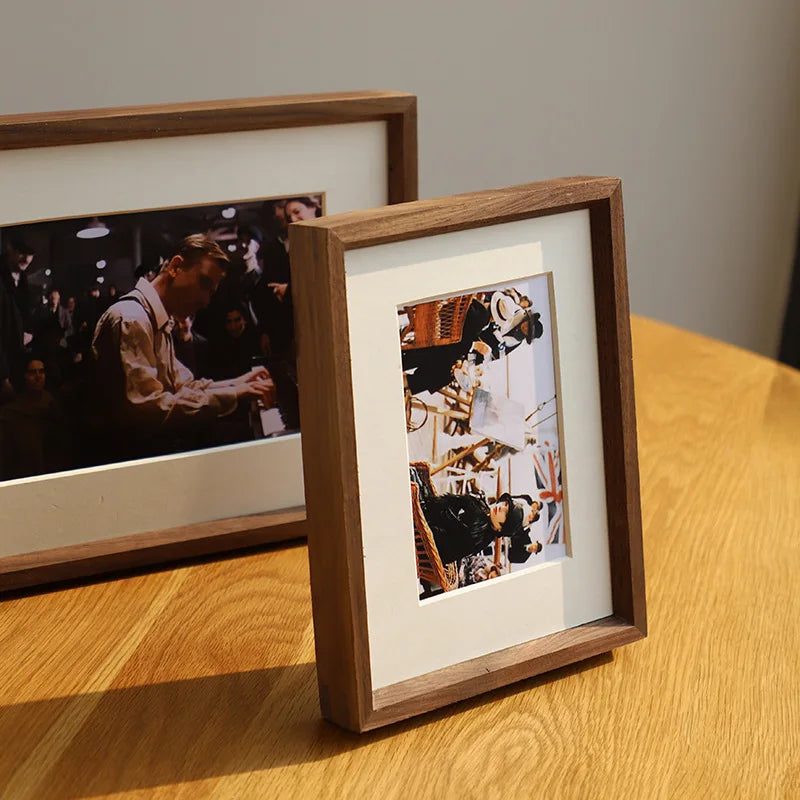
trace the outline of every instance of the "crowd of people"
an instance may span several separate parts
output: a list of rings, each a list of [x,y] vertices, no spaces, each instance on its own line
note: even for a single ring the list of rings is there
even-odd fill
[[[442,562],[457,564],[459,572],[459,586],[465,586],[499,577],[503,571],[495,556],[495,542],[500,539],[507,539],[508,549],[507,556],[510,563],[523,564],[542,550],[542,543],[531,538],[531,527],[539,518],[543,504],[529,495],[514,495],[504,492],[491,504],[482,493],[448,493],[436,494],[414,465],[410,465],[410,480],[417,486],[420,505]]]
[[[523,343],[529,343],[542,336],[543,330],[539,313],[533,311],[530,299],[513,289],[499,291],[478,293],[470,302],[465,313],[459,341],[449,344],[436,344],[431,346],[404,348],[402,354],[405,385],[412,395],[424,392],[436,392],[454,380],[454,372],[468,361],[474,364],[507,356]]]
[[[509,376],[515,369],[533,371],[532,344],[544,335],[544,325],[529,296],[513,286],[404,307],[399,314],[402,360],[410,450],[420,455],[426,449],[433,454],[423,459],[411,458],[410,475],[423,523],[415,523],[415,532],[423,542],[430,538],[442,563],[457,572],[457,588],[490,580],[537,561],[544,545],[532,535],[544,504],[529,494],[506,490],[511,484],[510,460],[535,445],[536,439],[524,415],[537,404],[526,381],[516,380],[518,396],[512,398]],[[533,493],[537,492],[533,464],[525,458],[515,473],[515,485]],[[420,577],[420,597],[429,597],[445,588]],[[512,400],[515,412],[510,419],[497,398]],[[412,415],[421,407],[425,412],[420,421]]]
[[[129,292],[92,285],[84,293],[63,295],[57,286],[33,289],[27,276],[37,257],[32,246],[12,228],[3,231],[0,259],[0,480],[4,480],[259,438],[257,409],[278,405],[286,432],[299,429],[293,323],[287,229],[288,223],[321,215],[319,198],[298,197],[264,202],[259,225],[238,225],[234,247],[222,247],[214,230],[182,232],[157,257],[138,266]]]

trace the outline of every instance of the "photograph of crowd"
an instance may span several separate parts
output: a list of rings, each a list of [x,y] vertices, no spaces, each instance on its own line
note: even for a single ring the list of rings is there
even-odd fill
[[[404,382],[411,502],[420,600],[493,579],[567,555],[558,414],[556,370],[549,276],[541,275],[510,284],[398,307],[399,334]]]
[[[316,194],[33,223],[0,228],[0,481],[263,439],[300,430],[287,227],[293,222],[323,215],[324,194]]]

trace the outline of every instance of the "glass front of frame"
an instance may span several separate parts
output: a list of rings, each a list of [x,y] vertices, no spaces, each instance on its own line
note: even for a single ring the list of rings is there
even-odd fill
[[[279,437],[299,430],[287,224],[323,214],[324,194],[307,192],[289,196],[31,223],[0,228],[0,481]]]
[[[397,307],[404,390],[414,544],[420,600],[502,577],[568,555],[558,405],[555,322],[549,273],[409,304]]]

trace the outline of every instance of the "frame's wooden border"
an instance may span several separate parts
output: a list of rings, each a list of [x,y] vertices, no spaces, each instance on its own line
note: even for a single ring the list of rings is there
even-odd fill
[[[295,285],[300,379],[310,390],[301,397],[301,414],[307,422],[303,440],[310,560],[320,702],[325,717],[352,730],[365,731],[588,657],[646,636],[646,618],[637,450],[621,187],[619,179],[576,177],[334,216],[293,226],[290,236],[293,266],[299,275],[315,275],[314,291],[302,280]],[[588,208],[590,214],[605,464],[609,530],[613,612],[612,616],[374,691],[371,684],[350,360],[344,262],[346,250],[571,211]],[[325,396],[330,402],[317,406],[316,397]],[[325,329],[325,338],[313,333]]]
[[[150,138],[156,138],[266,129],[302,127],[384,120],[388,123],[389,204],[416,200],[418,195],[416,96],[403,92],[377,90],[352,92],[237,99],[12,115],[0,117],[0,150],[22,149]]]
[[[344,93],[272,97],[12,115],[0,117],[0,150],[22,149],[252,130],[346,124],[380,120],[387,122],[388,203],[401,203],[418,198],[416,96],[402,92],[365,91]],[[42,584],[289,539],[305,535],[304,509],[290,509],[97,541],[89,543],[0,558],[0,592]]]

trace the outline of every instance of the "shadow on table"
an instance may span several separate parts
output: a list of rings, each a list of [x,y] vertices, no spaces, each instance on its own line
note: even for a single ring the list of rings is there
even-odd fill
[[[315,670],[313,663],[111,690],[0,707],[0,741],[9,744],[0,758],[0,796],[13,785],[28,788],[42,780],[40,797],[82,798],[207,779],[291,765],[320,761],[476,708],[614,660],[612,654],[606,654],[380,730],[358,736],[339,729],[319,718]]]

